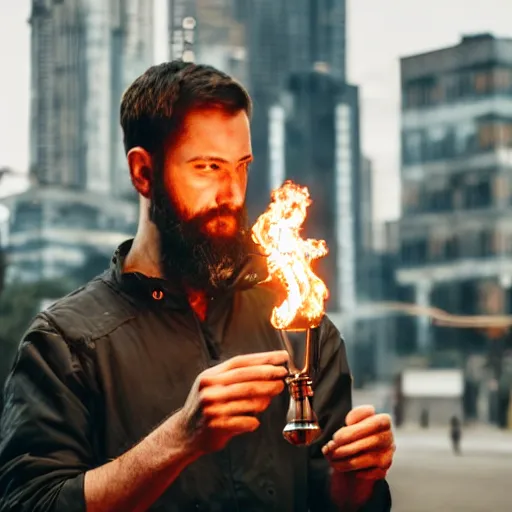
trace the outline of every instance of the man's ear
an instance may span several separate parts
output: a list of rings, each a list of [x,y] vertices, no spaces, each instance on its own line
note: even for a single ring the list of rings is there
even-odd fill
[[[127,157],[130,173],[132,183],[139,194],[146,198],[150,198],[153,178],[153,158],[148,152],[148,151],[141,147],[134,147],[128,152]]]

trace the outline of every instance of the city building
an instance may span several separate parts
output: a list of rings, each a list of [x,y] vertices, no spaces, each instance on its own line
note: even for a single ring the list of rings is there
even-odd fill
[[[401,59],[402,115],[402,218],[400,222],[400,242],[401,262],[397,277],[401,284],[414,287],[417,303],[425,306],[432,304],[454,313],[472,314],[483,311],[484,296],[491,282],[509,290],[512,276],[512,229],[510,175],[512,168],[512,39],[499,39],[487,34],[464,37],[456,46]],[[423,319],[419,326],[417,342],[424,351],[435,341],[432,330]],[[443,344],[456,340],[461,331],[443,332]]]
[[[122,242],[135,234],[138,217],[137,209],[131,200],[111,197],[106,202],[104,196],[90,192],[76,191],[54,186],[39,186],[1,200],[0,210],[7,208],[9,212],[9,229],[3,225],[3,236],[8,234],[6,281],[25,283],[52,280],[74,276],[76,281],[86,280],[86,274],[97,274],[106,269],[115,248]]]
[[[371,160],[363,155],[361,162],[359,173],[360,174],[361,202],[361,217],[362,221],[361,230],[362,246],[366,251],[371,252],[375,249],[375,238],[374,201],[373,197],[374,187],[373,165]]]
[[[268,203],[271,184],[271,177],[269,173],[270,159],[270,118],[273,107],[280,102],[282,91],[286,88],[291,76],[296,73],[309,73],[315,71],[327,72],[341,82],[346,81],[346,11],[345,0],[286,0],[278,2],[274,0],[234,0],[237,7],[237,14],[245,26],[248,67],[248,86],[255,105],[252,123],[253,147],[255,158],[249,184],[248,200],[249,210],[252,218],[262,212]]]
[[[32,185],[27,191],[4,198],[2,202],[10,211],[7,279],[26,282],[58,278],[90,268],[100,269],[108,264],[108,259],[118,242],[134,235],[138,206],[126,163],[119,120],[119,107],[122,93],[134,79],[153,63],[153,45],[154,2],[133,0],[33,0],[30,19],[31,39],[30,174]]]
[[[7,248],[9,241],[9,224],[10,212],[8,208],[0,203],[0,252]]]
[[[393,354],[398,347],[396,342],[396,328],[403,323],[404,318],[383,311],[372,304],[398,299],[394,278],[395,254],[378,254],[373,250],[371,239],[373,221],[371,214],[372,183],[371,168],[367,161],[363,174],[359,135],[359,109],[358,88],[344,82],[327,72],[313,71],[292,74],[279,102],[272,106],[269,113],[269,175],[271,188],[279,187],[286,178],[308,188],[312,200],[304,228],[304,236],[326,240],[329,254],[315,263],[315,270],[328,286],[330,295],[327,305],[330,317],[345,338],[356,387],[377,379],[388,380],[393,376],[394,363]]]
[[[357,298],[357,266],[362,250],[360,164],[359,119],[358,88],[338,80],[329,73],[313,71],[292,74],[282,96],[281,102],[270,109],[269,138],[269,169],[271,189],[280,186],[286,178],[308,187],[313,202],[309,209],[304,235],[326,240],[329,250],[329,256],[320,260],[317,267],[320,276],[329,284],[330,293],[329,308],[337,310],[353,309]]]
[[[119,104],[122,93],[131,81],[153,63],[152,25],[153,21],[153,1],[141,2],[134,0],[89,0],[85,2],[77,0],[32,0],[31,27],[31,82],[30,171],[38,183],[122,197],[131,194],[132,189],[126,167],[119,125]]]
[[[254,103],[252,126],[252,139],[255,161],[252,167],[248,191],[248,208],[253,219],[268,206],[271,190],[289,178],[309,187],[314,203],[308,218],[308,231],[316,238],[327,239],[331,255],[324,261],[319,262],[319,271],[331,284],[330,307],[352,309],[356,296],[356,261],[360,260],[364,239],[367,246],[371,237],[367,221],[363,222],[361,216],[367,214],[371,223],[371,197],[362,198],[360,178],[365,177],[365,190],[371,195],[371,170],[360,175],[359,118],[358,89],[345,83],[345,0],[278,2],[267,0],[172,0],[169,5],[171,58],[184,58],[214,65],[238,78],[249,87]]]
[[[400,284],[414,291],[416,304],[426,307],[431,305],[452,313],[466,315],[511,313],[512,259],[512,39],[498,38],[488,34],[467,35],[455,46],[401,59],[402,117],[401,121],[402,151],[401,181],[402,185],[402,217],[400,221],[400,262],[396,275]],[[503,367],[508,334],[505,330],[457,329],[433,325],[424,316],[417,319],[416,343],[419,352],[440,358],[439,354],[453,350],[462,365],[469,354],[488,351],[490,374],[488,390],[495,404],[502,390],[507,396],[510,388]]]
[[[392,371],[388,358],[392,345],[395,324],[388,316],[378,315],[359,317],[359,302],[382,300],[383,265],[379,256],[373,254],[373,187],[371,163],[362,159],[360,145],[358,88],[346,82],[346,2],[342,0],[304,0],[276,2],[271,0],[240,1],[238,16],[245,22],[249,73],[248,85],[254,102],[252,137],[255,158],[249,179],[248,198],[249,213],[254,219],[268,204],[270,191],[281,184],[284,179],[291,179],[309,188],[312,200],[305,229],[305,235],[327,240],[329,255],[317,263],[316,270],[329,286],[330,296],[327,306],[331,317],[345,338],[357,386]]]
[[[176,59],[211,65],[225,72],[234,77],[242,83],[247,85],[247,65],[244,26],[237,16],[236,4],[235,0],[170,0],[168,13],[169,19],[169,28],[170,54],[171,60]]]

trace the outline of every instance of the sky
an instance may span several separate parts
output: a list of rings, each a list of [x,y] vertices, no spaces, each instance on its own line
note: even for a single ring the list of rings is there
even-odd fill
[[[399,63],[400,57],[457,44],[463,34],[490,32],[496,35],[512,37],[512,0],[347,0],[348,79],[352,83],[360,86],[362,138],[363,153],[373,161],[375,182],[374,189],[374,214],[377,220],[389,220],[399,216],[399,97]],[[28,165],[30,50],[30,30],[27,22],[30,11],[30,0],[0,0],[0,59],[2,74],[0,82],[0,167],[6,165],[25,172]],[[17,191],[22,181],[11,180],[2,185],[1,193]]]

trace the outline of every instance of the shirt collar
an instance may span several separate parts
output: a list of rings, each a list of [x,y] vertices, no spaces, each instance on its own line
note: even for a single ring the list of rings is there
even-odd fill
[[[187,299],[180,285],[174,282],[161,278],[150,277],[138,272],[123,273],[125,259],[133,243],[133,238],[125,241],[117,248],[112,257],[110,265],[111,274],[117,284],[128,293],[144,297],[152,301],[161,301],[167,305],[178,307],[183,307],[187,305]],[[227,293],[249,289],[265,281],[268,275],[265,256],[259,251],[257,246],[252,246],[248,258],[234,277],[225,292]]]

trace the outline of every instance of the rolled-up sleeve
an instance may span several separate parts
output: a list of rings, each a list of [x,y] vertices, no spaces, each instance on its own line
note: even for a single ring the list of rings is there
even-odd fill
[[[309,507],[312,512],[325,512],[338,510],[332,502],[330,494],[330,483],[331,469],[321,450],[325,443],[330,440],[336,431],[344,425],[346,416],[352,408],[352,378],[347,358],[345,344],[339,332],[329,319],[325,318],[319,334],[319,364],[314,386],[313,406],[322,430],[322,437],[309,448],[310,457],[309,462]],[[384,480],[380,480],[375,484],[373,496],[359,512],[389,512],[391,508],[391,499],[388,483]]]
[[[84,473],[93,467],[91,441],[91,417],[88,405],[89,400],[80,358],[72,352],[62,336],[43,318],[39,318],[28,331],[19,347],[17,356],[4,388],[4,408],[2,413],[0,429],[0,512],[85,512]]]

